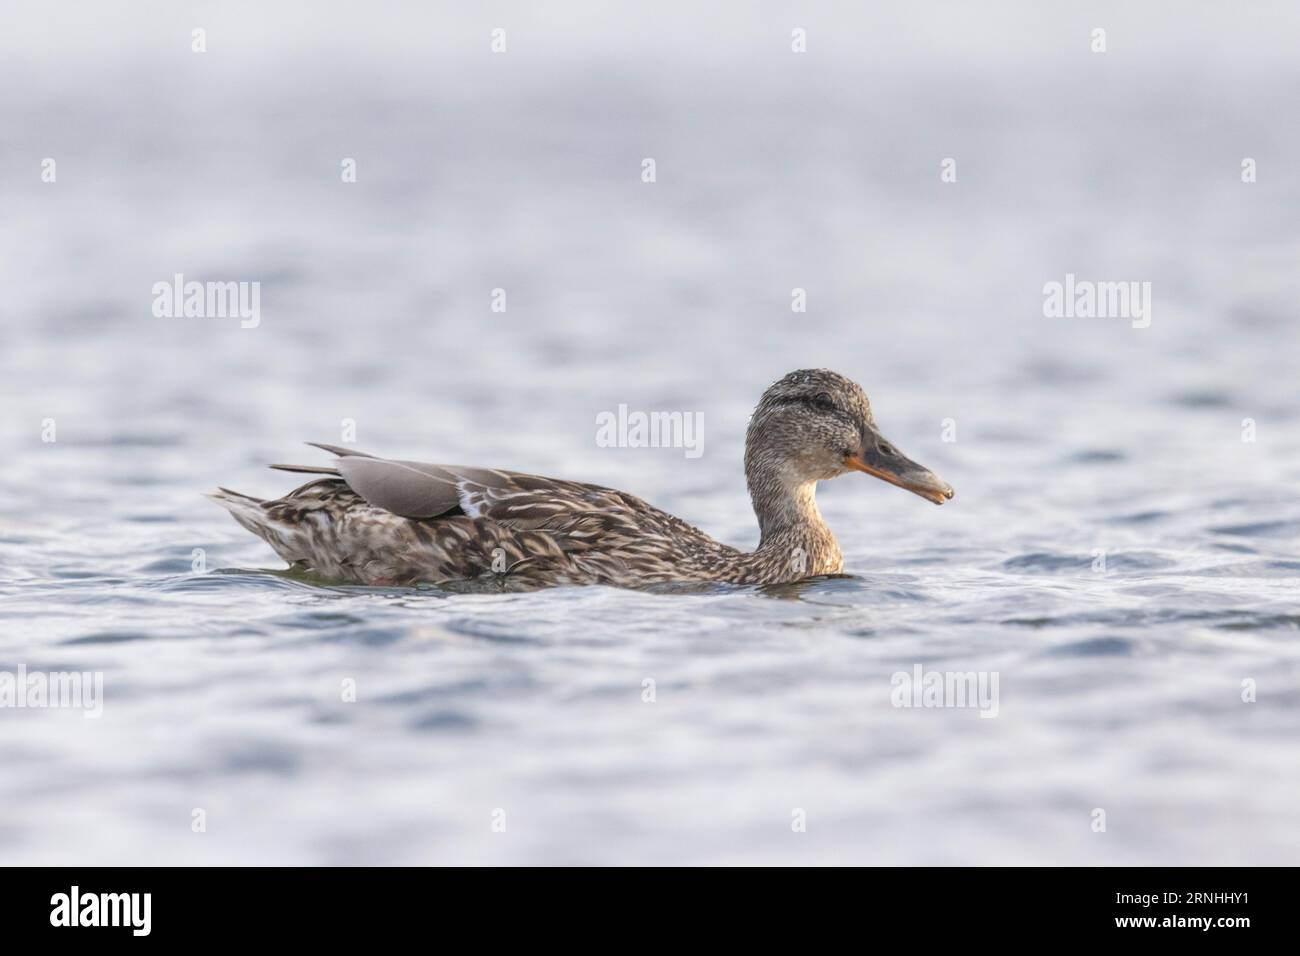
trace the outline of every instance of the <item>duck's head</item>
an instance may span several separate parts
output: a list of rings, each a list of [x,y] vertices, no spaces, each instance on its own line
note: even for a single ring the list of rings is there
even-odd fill
[[[941,505],[955,495],[953,489],[936,474],[906,457],[878,431],[867,397],[859,385],[832,370],[795,370],[766,389],[751,419],[746,437],[746,469],[752,484],[759,474],[790,489],[812,482],[831,479],[850,471],[865,472]]]

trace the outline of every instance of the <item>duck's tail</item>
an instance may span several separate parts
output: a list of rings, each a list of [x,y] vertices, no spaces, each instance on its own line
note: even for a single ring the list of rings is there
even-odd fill
[[[251,530],[250,523],[264,512],[266,501],[234,491],[220,486],[215,493],[205,493],[204,495],[224,507],[243,525]]]
[[[268,543],[277,554],[290,564],[307,560],[310,554],[310,543],[305,533],[305,529],[299,520],[291,520],[283,508],[273,508],[278,502],[270,502],[220,487],[217,492],[204,495],[226,509],[239,524]]]

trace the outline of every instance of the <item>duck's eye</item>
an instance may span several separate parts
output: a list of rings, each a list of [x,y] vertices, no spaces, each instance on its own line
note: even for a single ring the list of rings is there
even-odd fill
[[[830,394],[826,392],[820,392],[812,400],[814,406],[821,410],[828,411],[834,410],[835,406],[834,401]]]

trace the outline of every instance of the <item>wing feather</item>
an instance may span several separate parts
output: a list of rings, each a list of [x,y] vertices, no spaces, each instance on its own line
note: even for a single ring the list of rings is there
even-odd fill
[[[458,486],[459,478],[453,471],[436,465],[368,457],[349,456],[339,458],[337,464],[338,472],[348,485],[371,505],[406,518],[431,518],[459,509],[460,497]]]
[[[518,531],[537,531],[559,538],[565,550],[586,548],[612,531],[633,535],[645,519],[672,519],[631,496],[607,487],[495,469],[384,459],[334,446],[316,445],[340,456],[334,463],[345,482],[369,504],[405,518],[427,519],[459,512],[473,518],[486,518]]]

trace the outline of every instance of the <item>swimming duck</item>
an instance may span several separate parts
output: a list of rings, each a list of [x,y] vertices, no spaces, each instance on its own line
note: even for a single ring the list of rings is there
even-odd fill
[[[332,445],[308,443],[338,456],[331,466],[273,465],[277,469],[325,475],[276,500],[263,500],[223,489],[210,496],[293,566],[338,581],[370,585],[478,583],[508,591],[591,583],[634,588],[681,582],[724,582],[762,586],[842,571],[843,554],[815,505],[815,484],[855,470],[878,477],[940,505],[953,497],[953,489],[932,472],[905,457],[879,433],[867,397],[855,382],[830,370],[795,370],[766,389],[748,425],[744,461],[748,487],[762,536],[755,552],[745,552],[719,542],[693,526],[626,493],[601,486],[494,469],[391,460]]]

